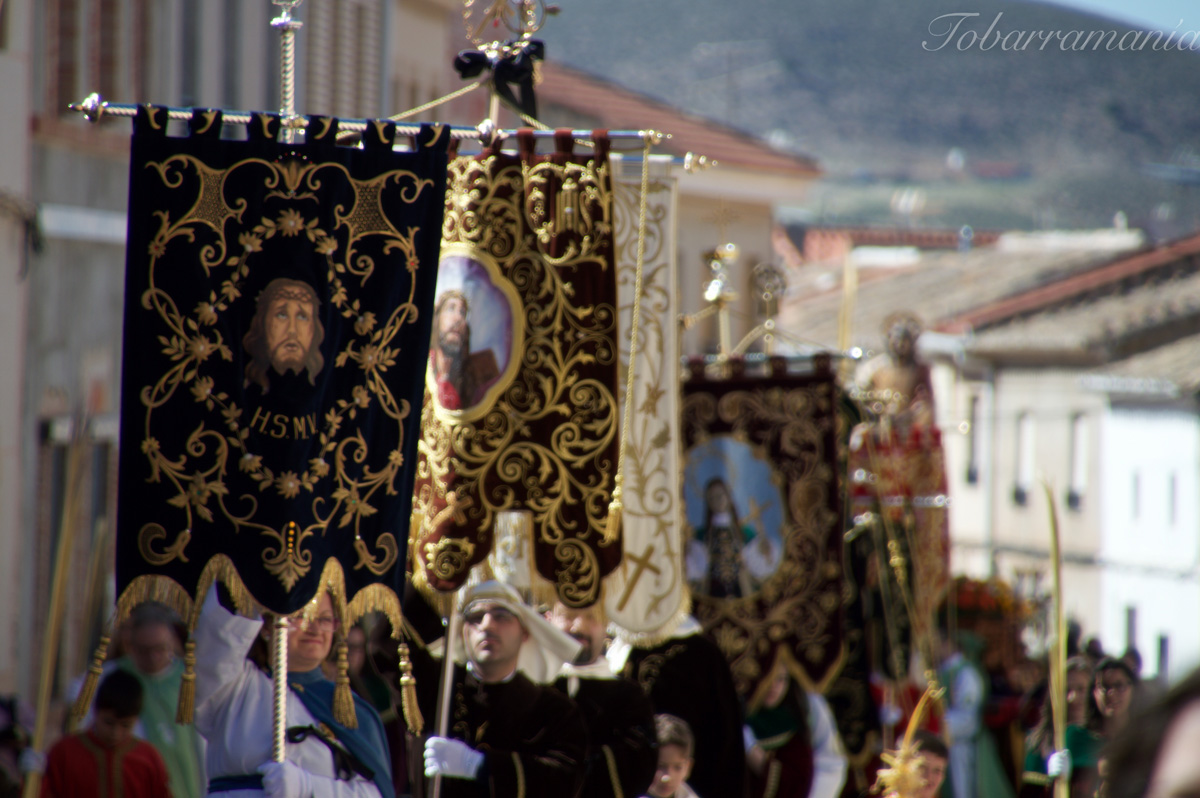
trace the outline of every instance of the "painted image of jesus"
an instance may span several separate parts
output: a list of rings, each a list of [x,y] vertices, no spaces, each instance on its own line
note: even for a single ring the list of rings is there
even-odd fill
[[[325,333],[318,315],[320,302],[314,289],[303,281],[285,278],[276,278],[268,283],[257,299],[256,312],[242,345],[251,357],[245,368],[246,383],[258,384],[265,395],[270,390],[270,370],[282,375],[290,371],[298,375],[306,372],[309,383],[315,385],[315,377],[325,367],[320,348]]]
[[[447,289],[437,297],[433,321],[433,343],[430,354],[430,362],[438,403],[445,410],[465,410],[481,402],[489,389],[501,375],[496,356],[490,347],[475,351],[471,349],[470,307],[466,293],[457,289]]]

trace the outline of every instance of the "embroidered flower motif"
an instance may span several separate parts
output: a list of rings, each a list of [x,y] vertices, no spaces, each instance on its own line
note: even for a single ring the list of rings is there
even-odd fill
[[[373,369],[378,365],[380,358],[378,347],[371,345],[364,347],[360,355],[359,361],[361,368],[365,371],[369,371]]]
[[[302,215],[294,209],[288,208],[281,213],[277,221],[278,227],[281,233],[286,237],[294,237],[305,231],[305,224]]]
[[[218,318],[214,306],[208,302],[202,302],[196,305],[195,312],[196,316],[199,323],[208,326],[216,325]]]
[[[216,348],[210,340],[205,336],[199,336],[189,340],[188,350],[192,357],[198,361],[204,361],[214,352]]]
[[[212,402],[211,400],[214,381],[211,377],[201,377],[194,381],[191,387],[192,394],[197,402],[207,402],[211,408]]]
[[[279,494],[288,499],[296,497],[299,493],[301,485],[301,481],[294,471],[284,471],[277,479],[275,484]]]
[[[238,242],[246,252],[257,252],[262,250],[262,238],[255,233],[243,232],[238,237]]]
[[[366,312],[357,317],[354,326],[356,334],[361,335],[365,335],[371,331],[374,327],[376,322],[375,316],[373,312]]]

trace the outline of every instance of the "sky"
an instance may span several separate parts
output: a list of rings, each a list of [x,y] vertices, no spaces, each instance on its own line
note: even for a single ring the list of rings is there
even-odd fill
[[[1169,32],[1177,28],[1181,32],[1200,29],[1200,4],[1193,0],[1060,0],[1051,4],[1080,9],[1150,29]]]

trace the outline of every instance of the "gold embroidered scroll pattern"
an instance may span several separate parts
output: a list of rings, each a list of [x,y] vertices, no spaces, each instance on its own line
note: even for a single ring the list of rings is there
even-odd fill
[[[465,509],[465,520],[473,529],[490,530],[497,512],[513,507],[518,501],[513,486],[522,486],[521,505],[532,513],[539,540],[558,547],[570,538],[602,537],[615,464],[604,455],[616,435],[616,403],[609,388],[597,380],[581,378],[576,369],[583,364],[612,362],[615,312],[611,305],[574,306],[574,291],[568,277],[583,269],[605,268],[604,254],[591,235],[569,245],[564,255],[548,256],[544,205],[522,196],[544,196],[543,182],[563,178],[564,167],[551,165],[497,167],[495,157],[478,160],[460,157],[451,163],[442,243],[472,245],[493,258],[520,296],[523,308],[524,341],[520,370],[496,403],[479,418],[452,423],[438,418],[427,399],[423,418],[421,450],[427,460],[417,480],[427,479],[439,488],[424,487],[414,499],[414,516],[422,526],[415,541],[419,547],[430,534],[436,503],[448,499],[444,486],[452,477],[481,485],[477,503]],[[556,549],[558,595],[573,604],[588,605],[598,597],[599,579],[594,564],[573,546]],[[611,224],[611,211],[593,206],[611,203],[606,169],[590,163],[567,166],[579,187],[581,214],[593,225]],[[530,425],[551,419],[557,423],[549,440],[532,439]],[[582,505],[588,523],[581,529],[566,510]],[[464,560],[463,570],[474,564]]]
[[[249,202],[239,197],[231,207],[224,199],[228,179],[191,156],[177,156],[153,165],[167,188],[183,188],[185,171],[192,169],[200,177],[196,200],[182,218],[172,221],[166,212],[155,212],[161,226],[148,247],[149,287],[141,297],[142,306],[155,312],[168,331],[157,338],[172,365],[153,386],[144,386],[140,396],[146,412],[142,451],[150,462],[152,483],[167,478],[179,492],[167,502],[185,512],[184,530],[157,557],[181,558],[194,523],[193,516],[210,523],[214,517],[210,502],[235,529],[254,528],[278,541],[276,554],[263,553],[264,565],[288,586],[309,569],[299,549],[302,540],[336,522],[338,528],[353,525],[358,539],[360,520],[377,512],[371,502],[380,488],[395,496],[394,477],[402,463],[403,421],[411,411],[407,402],[396,402],[382,375],[396,364],[399,351],[394,342],[404,325],[416,322],[415,280],[407,297],[381,325],[350,293],[364,288],[375,264],[364,255],[347,264],[335,257],[343,245],[295,206],[236,228],[239,253],[227,257],[226,224],[231,219],[240,220]],[[306,237],[327,260],[330,301],[353,326],[354,334],[334,360],[336,368],[357,367],[363,374],[349,397],[338,397],[326,413],[318,436],[319,452],[302,475],[288,469],[278,473],[251,450],[252,425],[245,422],[245,412],[203,372],[205,362],[214,355],[230,361],[234,355],[216,327],[221,317],[241,298],[253,255],[262,252],[263,242],[275,236]],[[379,209],[378,193],[390,182],[401,185],[400,197],[411,203],[432,183],[404,170],[395,170],[364,185],[338,164],[305,164],[295,159],[277,163],[248,158],[229,169],[264,168],[266,188],[287,187],[286,195],[298,204],[314,200],[321,180],[340,177],[354,187],[358,203],[371,202]],[[248,510],[239,516],[225,503],[229,490],[225,482],[234,450],[237,467],[257,483],[260,492],[273,487],[286,499],[295,499],[331,473],[337,482],[329,509],[319,496],[311,504],[316,522],[293,536],[294,552],[287,556],[287,534],[254,520],[258,500],[247,494],[238,498]],[[175,238],[195,241],[199,224],[211,229],[215,241],[201,248],[201,263],[207,275],[222,264],[230,270],[228,277],[189,313],[180,310],[170,295],[155,286],[154,273]],[[175,456],[164,453],[154,433],[154,410],[168,405],[181,385],[188,385],[194,400],[219,413],[226,435],[200,425],[188,437],[186,451]],[[397,425],[397,436],[385,467],[377,472],[365,467],[357,480],[345,470],[348,458],[362,465],[368,453],[366,439],[348,424],[374,400]],[[346,260],[354,243],[371,234],[385,236],[384,252],[397,248],[406,254],[408,271],[415,271],[414,227],[402,234],[371,213],[356,215],[353,208],[337,217],[337,227],[348,237]],[[399,554],[393,538],[390,546],[382,540],[383,558],[377,562],[364,555],[359,565],[374,571],[388,567]],[[356,285],[343,282],[346,274],[357,277]],[[146,540],[167,536],[156,530]],[[323,169],[340,174],[317,177]],[[373,223],[368,229],[357,226],[365,220]]]

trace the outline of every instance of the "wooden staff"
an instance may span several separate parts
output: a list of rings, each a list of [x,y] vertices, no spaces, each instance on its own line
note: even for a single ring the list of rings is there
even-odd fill
[[[69,445],[67,455],[67,490],[60,519],[58,541],[52,583],[49,617],[42,643],[41,671],[37,699],[35,724],[31,745],[34,751],[44,753],[47,719],[53,685],[65,604],[66,589],[74,546],[76,519],[84,471],[83,445],[77,438]],[[26,774],[22,792],[23,798],[33,798],[39,794],[42,776],[40,772],[33,771]]]
[[[454,646],[461,634],[461,613],[457,610],[452,610],[444,650],[444,661],[442,679],[440,687],[436,733],[440,738],[448,735],[450,708],[453,699],[454,659]],[[434,777],[432,788],[432,798],[440,798],[443,777],[439,774]]]
[[[1062,593],[1062,574],[1059,527],[1055,499],[1050,485],[1043,480],[1042,484],[1049,506],[1050,534],[1050,555],[1053,580],[1054,631],[1055,635],[1049,658],[1050,671],[1049,686],[1053,727],[1054,748],[1057,753],[1066,750],[1067,709],[1066,704],[1066,627]],[[1069,798],[1069,778],[1064,774],[1055,780],[1054,787],[1055,798]]]
[[[838,321],[838,341],[837,345],[840,351],[844,352],[849,349],[853,330],[853,317],[857,294],[858,284],[858,272],[853,258],[851,246],[843,257],[843,284],[842,299],[839,310]]]

